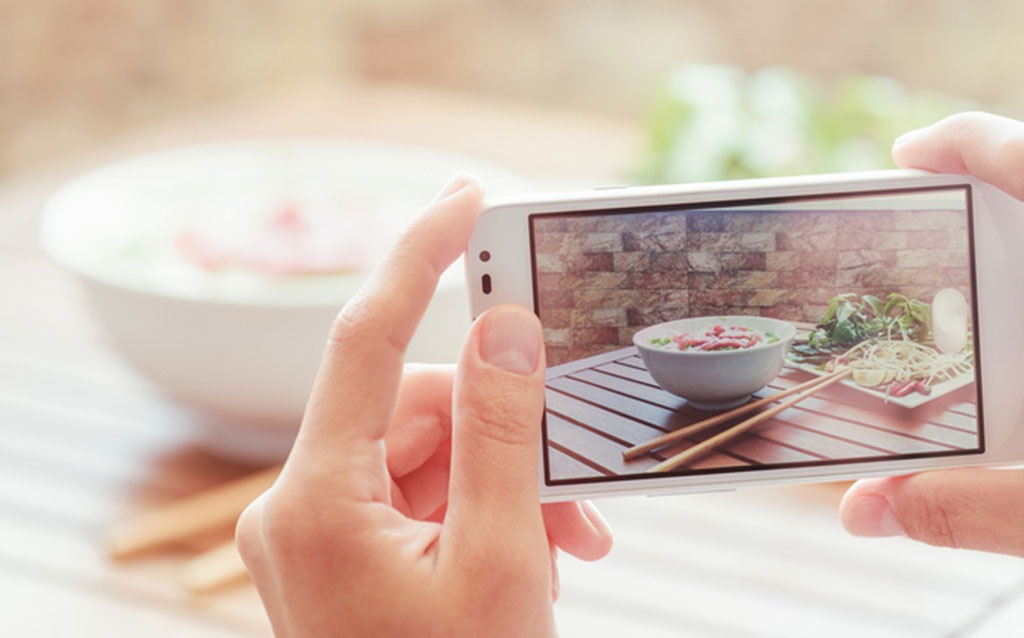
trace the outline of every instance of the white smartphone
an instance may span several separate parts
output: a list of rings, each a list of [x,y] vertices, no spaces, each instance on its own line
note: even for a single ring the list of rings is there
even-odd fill
[[[909,171],[889,171],[688,185],[610,189],[490,202],[476,224],[466,261],[473,316],[502,303],[533,308],[543,324],[548,368],[540,467],[541,497],[548,501],[621,494],[709,491],[785,482],[814,482],[906,473],[930,468],[1011,463],[1024,459],[1024,203],[970,177]]]

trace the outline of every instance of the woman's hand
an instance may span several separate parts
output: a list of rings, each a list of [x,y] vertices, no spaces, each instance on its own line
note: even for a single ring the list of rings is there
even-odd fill
[[[552,601],[557,593],[556,546],[585,559],[599,558],[611,549],[611,532],[591,504],[566,503],[541,508],[538,502],[539,429],[544,403],[544,352],[540,324],[530,311],[505,305],[481,315],[468,334],[457,368],[412,366],[403,373],[403,355],[441,274],[465,248],[483,197],[476,179],[461,174],[452,180],[425,214],[414,223],[356,297],[345,306],[335,322],[295,446],[276,484],[245,511],[237,527],[238,547],[257,586],[276,633],[281,636],[553,636]]]
[[[858,481],[846,494],[840,507],[843,524],[851,533],[863,536],[903,535],[935,545],[983,550],[1024,556],[1024,470],[955,469],[928,472],[902,477]],[[1003,190],[1019,199],[1024,199],[1024,123],[983,113],[965,113],[948,118],[930,127],[904,135],[894,144],[893,155],[898,165],[940,172],[968,173]]]

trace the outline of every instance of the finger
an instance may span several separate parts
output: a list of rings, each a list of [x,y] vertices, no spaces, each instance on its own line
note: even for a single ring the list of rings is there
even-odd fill
[[[435,453],[419,466],[400,478],[395,479],[394,489],[399,490],[401,495],[401,501],[405,503],[406,509],[402,510],[406,515],[419,520],[425,520],[442,506],[447,498],[449,482],[450,448],[447,440],[433,452]],[[397,501],[393,499],[397,506]]]
[[[1019,199],[1024,199],[1024,123],[1012,119],[985,113],[973,112],[958,114],[944,119],[929,127],[908,133],[896,140],[893,149],[893,158],[900,167],[919,168],[935,172],[966,173],[992,184]]]
[[[594,505],[588,501],[545,504],[542,508],[545,525],[549,538],[560,548],[570,554],[583,560],[597,560],[608,554],[613,545],[613,531]]]
[[[546,543],[538,498],[538,457],[541,420],[544,402],[544,357],[540,323],[528,310],[512,306],[501,306],[486,312],[473,325],[462,353],[455,383],[452,442],[452,461],[446,529],[459,536],[458,543],[480,548],[509,547],[526,538]]]
[[[433,522],[443,524],[447,513],[447,498],[437,510],[427,516],[422,520],[429,522]]]
[[[1024,472],[1011,470],[975,469],[959,469],[928,472],[904,477],[858,481],[845,495],[840,508],[842,521],[847,530],[858,536],[883,536],[904,535],[933,545],[981,550],[1024,556]]]
[[[404,352],[430,300],[440,275],[464,250],[481,205],[482,191],[477,180],[465,173],[453,179],[427,211],[410,226],[360,290],[344,307],[336,318],[292,456],[343,455],[349,464],[362,457],[359,449],[380,451],[380,443],[390,420],[401,375]]]
[[[558,554],[558,546],[552,541],[549,546],[550,556],[551,588],[551,602],[557,602],[560,595],[560,579],[557,562]]]
[[[387,455],[387,466],[393,482],[391,503],[405,515],[418,520],[423,520],[440,507],[447,497],[448,471],[450,464],[451,395],[454,376],[454,365],[441,365],[408,364],[405,368],[393,418],[384,438]]]
[[[246,568],[251,574],[260,575],[267,573],[268,569],[264,541],[261,533],[263,504],[266,497],[265,492],[252,501],[243,511],[236,522],[235,533],[236,546]]]
[[[387,465],[392,477],[403,477],[423,465],[450,436],[452,390],[455,369],[453,365],[431,365],[415,364],[406,366],[390,426],[384,436],[387,453]]]

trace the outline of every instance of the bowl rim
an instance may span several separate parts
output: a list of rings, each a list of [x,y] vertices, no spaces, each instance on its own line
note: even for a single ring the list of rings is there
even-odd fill
[[[222,306],[252,308],[259,307],[336,308],[361,286],[370,272],[285,276],[279,280],[310,281],[310,277],[321,277],[335,283],[334,291],[344,290],[346,294],[325,294],[313,295],[298,293],[279,295],[269,293],[226,296],[206,290],[185,291],[143,279],[120,275],[112,268],[104,268],[61,248],[67,242],[62,220],[69,215],[82,214],[75,210],[75,197],[96,189],[98,184],[116,184],[127,175],[154,174],[163,165],[179,163],[198,154],[223,153],[267,153],[269,149],[286,147],[293,152],[302,152],[352,154],[362,151],[379,155],[394,153],[411,163],[432,161],[449,166],[453,172],[461,166],[509,190],[525,192],[535,188],[530,180],[486,159],[444,148],[385,140],[339,137],[283,136],[223,140],[169,147],[120,158],[97,166],[70,179],[49,196],[43,207],[37,233],[39,245],[50,260],[66,271],[87,281],[127,292],[165,299]],[[460,288],[464,283],[461,256],[440,276],[438,290]],[[419,216],[431,204],[426,199],[417,210],[410,211],[409,222]],[[125,193],[133,186],[125,186]]]
[[[641,352],[661,353],[675,357],[697,357],[701,358],[714,357],[733,357],[780,348],[786,348],[792,342],[796,335],[796,327],[789,321],[772,317],[765,317],[754,315],[704,315],[693,317],[686,317],[647,326],[633,335],[633,344]],[[702,351],[658,348],[641,342],[641,335],[657,330],[666,330],[670,325],[692,321],[704,321],[710,323],[736,321],[748,321],[752,319],[769,321],[779,324],[783,327],[788,329],[786,336],[780,336],[777,341],[764,344],[758,347],[736,350]]]

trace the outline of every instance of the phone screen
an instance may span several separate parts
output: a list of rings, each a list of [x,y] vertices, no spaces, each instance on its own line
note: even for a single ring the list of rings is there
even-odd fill
[[[544,327],[548,367],[543,455],[545,479],[550,486],[660,476],[671,476],[884,461],[922,457],[981,454],[985,442],[980,411],[977,312],[969,186],[718,202],[710,204],[531,214],[529,219],[535,309]]]

